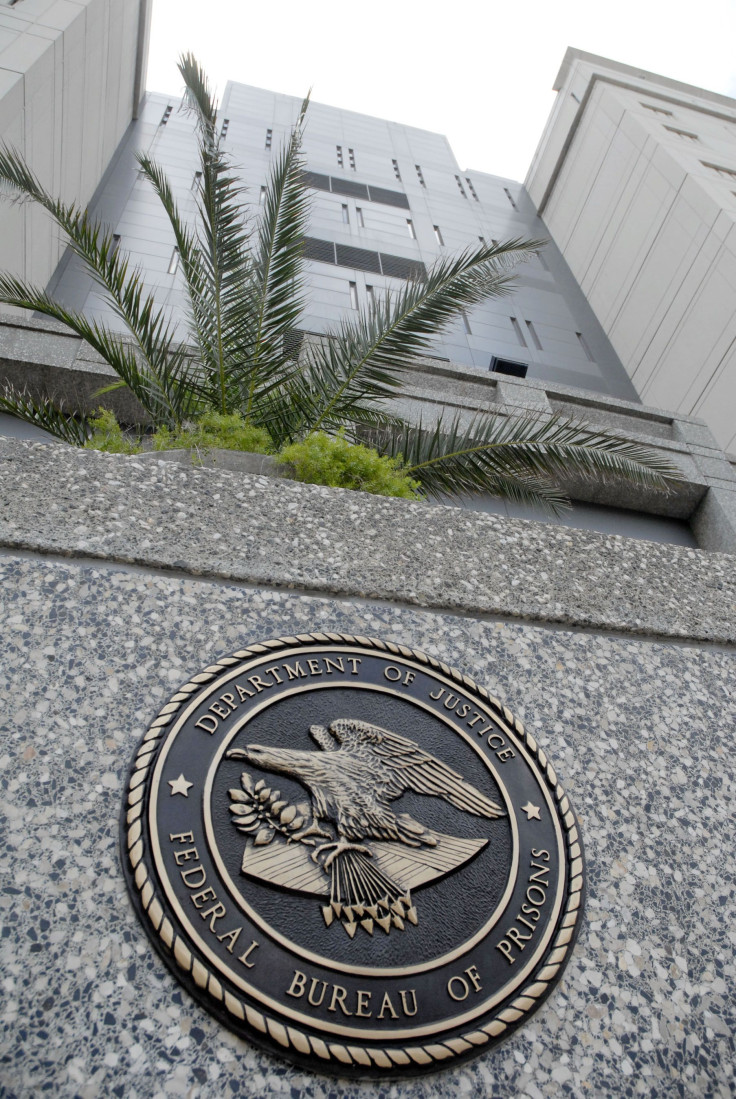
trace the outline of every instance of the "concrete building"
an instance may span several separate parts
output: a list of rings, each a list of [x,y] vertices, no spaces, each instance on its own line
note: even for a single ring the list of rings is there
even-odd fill
[[[673,445],[689,486],[683,499],[657,500],[632,493],[612,494],[603,486],[569,485],[577,506],[570,522],[595,528],[722,549],[736,543],[736,482],[732,466],[687,415],[669,416],[651,408],[635,412],[640,400],[627,373],[556,243],[550,240],[538,257],[520,266],[515,293],[479,305],[441,336],[408,389],[400,411],[411,417],[434,415],[440,403],[469,416],[474,410],[561,411],[628,434],[654,446]],[[312,191],[312,213],[307,248],[307,301],[303,329],[318,333],[389,288],[396,291],[413,271],[425,269],[438,258],[484,241],[550,236],[524,186],[507,179],[460,169],[444,136],[314,103],[310,107],[304,142],[307,178]],[[184,292],[173,232],[159,201],[137,167],[135,152],[143,150],[162,166],[171,180],[183,217],[193,220],[196,211],[197,163],[193,123],[176,99],[148,94],[91,206],[94,215],[113,229],[159,303],[179,317],[185,339]],[[274,158],[293,127],[302,102],[296,98],[232,83],[227,86],[219,114],[223,142],[242,175],[254,217]],[[67,254],[51,280],[50,289],[67,306],[114,326],[121,324],[78,259]],[[69,372],[63,388],[87,401],[106,379],[88,365],[73,383]],[[515,515],[520,511],[495,501],[480,505]],[[705,445],[708,453],[692,456],[690,445]],[[47,352],[27,351],[34,363]]]
[[[643,401],[705,420],[725,451],[736,449],[736,100],[572,49],[568,50],[554,86],[559,94],[525,182],[526,189]]]
[[[136,117],[143,90],[148,40],[149,0],[0,0],[0,140],[20,151],[40,181],[53,196],[84,206],[91,200],[132,119]],[[67,244],[49,217],[38,207],[0,202],[0,265],[3,270],[45,287],[58,264]]]
[[[561,411],[659,449],[680,464],[684,481],[665,499],[608,486],[569,485],[577,500],[606,511],[605,534],[338,490],[228,469],[109,454],[31,439],[0,437],[0,771],[2,775],[0,1092],[13,1096],[268,1097],[443,1099],[449,1095],[698,1097],[734,1095],[736,770],[729,746],[735,721],[736,469],[701,420],[641,404],[611,342],[566,264],[564,240],[524,270],[518,295],[471,313],[409,377],[405,410]],[[321,631],[384,638],[450,663],[487,688],[523,720],[564,786],[585,847],[588,893],[579,937],[563,979],[531,1019],[496,1049],[458,1066],[454,1049],[435,1042],[428,1076],[399,1083],[335,1079],[354,1054],[327,1032],[308,1073],[236,1037],[188,995],[149,944],[125,891],[119,824],[129,762],[150,722],[181,683],[246,644]],[[410,267],[476,238],[545,233],[524,187],[457,169],[443,138],[316,106],[306,149],[316,199],[311,240],[309,326],[316,332],[381,286],[398,286]],[[189,125],[166,99],[150,96],[93,203],[145,268],[160,301],[180,304],[172,240],[131,159],[136,143],[163,160],[191,214],[193,173]],[[80,339],[56,323],[26,315],[0,318],[0,376],[89,409],[111,370]],[[294,101],[232,85],[225,103],[226,132],[257,199],[277,140],[294,118]],[[53,284],[71,303],[108,317],[77,268],[65,259]],[[53,237],[39,257],[16,236],[18,270],[42,281],[60,247]],[[74,4],[21,0],[25,11],[70,12]],[[527,367],[525,378],[490,369],[492,357]],[[110,395],[123,419],[135,420],[135,409],[120,392]],[[686,539],[652,529],[660,517],[686,529]],[[29,241],[40,241],[41,225],[22,212]],[[85,147],[62,141],[57,150],[81,158]],[[87,192],[105,165],[101,153]]]
[[[445,136],[315,103],[309,109],[304,145],[308,179],[313,188],[310,237],[308,241],[308,300],[304,323],[306,330],[319,332],[387,288],[398,289],[411,271],[484,240],[545,239],[548,235],[522,187],[514,181],[477,172],[461,172]],[[635,401],[635,391],[555,244],[549,243],[541,256],[523,265],[514,296],[486,302],[437,340],[435,356],[462,367],[513,369],[532,379],[560,383]],[[172,229],[148,182],[137,173],[133,152],[145,151],[162,165],[172,181],[184,215],[193,215],[196,162],[192,121],[173,99],[150,94],[118,155],[114,188],[102,188],[91,209],[119,235],[121,244],[144,271],[158,301],[176,308],[183,303]],[[225,146],[240,170],[255,211],[273,160],[298,117],[299,99],[233,83],[227,85],[220,110]],[[51,283],[54,293],[68,305],[115,323],[79,262],[64,263]]]

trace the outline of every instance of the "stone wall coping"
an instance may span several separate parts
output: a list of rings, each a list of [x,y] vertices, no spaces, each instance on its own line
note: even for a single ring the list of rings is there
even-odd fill
[[[0,440],[0,545],[10,548],[135,564],[225,580],[391,602],[476,615],[499,615],[539,622],[618,631],[628,634],[729,643],[736,641],[736,573],[733,556],[448,507],[380,497],[219,469],[200,468],[7,438]]]

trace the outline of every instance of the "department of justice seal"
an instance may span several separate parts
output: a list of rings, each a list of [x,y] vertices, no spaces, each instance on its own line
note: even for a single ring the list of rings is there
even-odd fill
[[[580,919],[583,893],[583,855],[575,817],[546,755],[512,713],[473,680],[421,652],[372,638],[318,632],[251,645],[194,676],[163,708],[137,750],[127,787],[122,822],[123,862],[137,912],[162,957],[195,998],[232,1030],[312,1070],[379,1077],[427,1072],[486,1051],[526,1020],[555,985],[570,954]]]

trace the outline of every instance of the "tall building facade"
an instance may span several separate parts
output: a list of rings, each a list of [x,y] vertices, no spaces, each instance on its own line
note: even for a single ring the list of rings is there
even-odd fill
[[[308,255],[306,331],[318,332],[389,289],[398,289],[412,272],[425,270],[433,261],[479,243],[520,238],[546,239],[548,235],[522,186],[512,180],[460,169],[445,136],[315,103],[310,106],[304,141],[307,180],[313,193]],[[438,358],[462,367],[518,373],[531,379],[556,382],[634,400],[636,393],[556,245],[548,243],[539,255],[520,266],[515,294],[482,304],[444,333],[431,352]],[[114,230],[160,302],[181,310],[183,298],[171,227],[148,182],[137,171],[133,152],[143,149],[162,165],[172,181],[184,216],[194,216],[197,166],[192,121],[175,100],[151,94],[118,156],[114,188],[101,190],[92,210]],[[273,162],[298,116],[300,99],[237,84],[228,84],[219,114],[224,144],[242,174],[254,217]],[[67,304],[114,323],[79,264],[70,260],[58,273],[52,289]]]
[[[705,419],[724,450],[736,452],[736,100],[575,50],[568,50],[555,84],[558,97],[526,180],[526,189],[565,259],[644,402]]]
[[[0,0],[0,141],[17,149],[49,192],[67,202],[85,205],[91,200],[132,119],[137,115],[145,78],[150,0]],[[44,287],[59,263],[66,244],[50,217],[38,207],[0,202],[0,268]]]

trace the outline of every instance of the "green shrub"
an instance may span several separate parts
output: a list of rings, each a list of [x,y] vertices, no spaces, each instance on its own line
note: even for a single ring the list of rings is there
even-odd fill
[[[305,441],[293,444],[281,450],[277,456],[277,462],[291,464],[295,470],[296,479],[302,482],[364,491],[379,495],[400,497],[417,500],[422,498],[420,491],[420,483],[403,472],[400,460],[380,456],[377,451],[362,445],[349,443],[342,434],[332,437],[320,431],[307,437]]]
[[[266,430],[247,424],[238,414],[226,415],[210,411],[206,413],[198,420],[185,429],[175,433],[164,427],[160,427],[152,437],[153,450],[183,449],[208,450],[215,448],[263,453],[268,453],[271,448],[271,440]]]
[[[100,407],[95,416],[90,419],[90,424],[93,432],[84,447],[105,451],[110,453],[129,454],[139,453],[141,448],[138,440],[124,433],[112,411]]]

